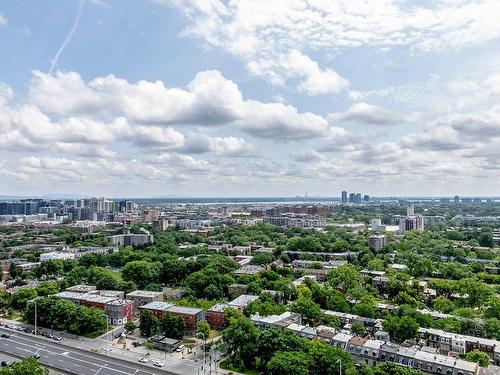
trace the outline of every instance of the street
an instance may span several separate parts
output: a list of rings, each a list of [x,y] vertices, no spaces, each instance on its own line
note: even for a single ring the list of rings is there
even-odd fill
[[[6,353],[15,357],[28,357],[35,354],[40,354],[39,362],[46,366],[76,374],[93,375],[97,374],[106,375],[121,375],[125,374],[142,375],[167,374],[180,374],[185,372],[173,372],[158,368],[145,369],[145,366],[128,361],[121,361],[117,359],[99,354],[77,350],[65,345],[47,342],[37,337],[10,332],[11,336],[7,338],[0,338],[0,352]]]

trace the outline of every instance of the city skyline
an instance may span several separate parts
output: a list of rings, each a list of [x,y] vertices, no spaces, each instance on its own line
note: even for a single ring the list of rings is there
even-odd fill
[[[147,1],[77,0],[73,1],[41,1],[34,4],[0,1],[0,159],[0,195],[39,196],[49,193],[90,196],[139,197],[164,196],[205,197],[288,197],[308,195],[338,197],[341,190],[367,192],[372,196],[498,196],[500,129],[500,27],[494,15],[500,12],[498,1],[373,1],[369,2],[271,1]]]

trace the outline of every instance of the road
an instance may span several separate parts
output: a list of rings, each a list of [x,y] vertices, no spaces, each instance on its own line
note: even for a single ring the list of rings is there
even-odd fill
[[[122,361],[94,353],[76,350],[68,346],[46,342],[36,337],[16,333],[8,332],[12,335],[8,338],[0,338],[0,352],[16,357],[28,357],[34,354],[40,354],[39,362],[47,367],[65,371],[72,374],[91,375],[156,375],[174,374],[161,369],[154,368],[148,369],[140,364],[127,361]],[[2,329],[2,333],[7,331]]]

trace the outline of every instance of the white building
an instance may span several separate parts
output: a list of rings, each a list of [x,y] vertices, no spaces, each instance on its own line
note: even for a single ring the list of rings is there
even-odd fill
[[[42,262],[52,260],[60,260],[75,259],[75,255],[74,253],[62,252],[47,252],[49,253],[44,253],[40,254],[40,262]]]

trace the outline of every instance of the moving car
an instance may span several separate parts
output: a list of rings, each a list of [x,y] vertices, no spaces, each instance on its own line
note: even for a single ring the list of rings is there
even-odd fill
[[[6,338],[10,337],[10,334],[6,333],[2,333],[1,336],[2,338]]]
[[[153,365],[159,367],[163,367],[164,365],[164,363],[159,361],[155,361],[154,360]]]
[[[141,357],[140,359],[139,357],[139,362],[143,363],[147,363],[149,360],[149,359],[145,357]]]

